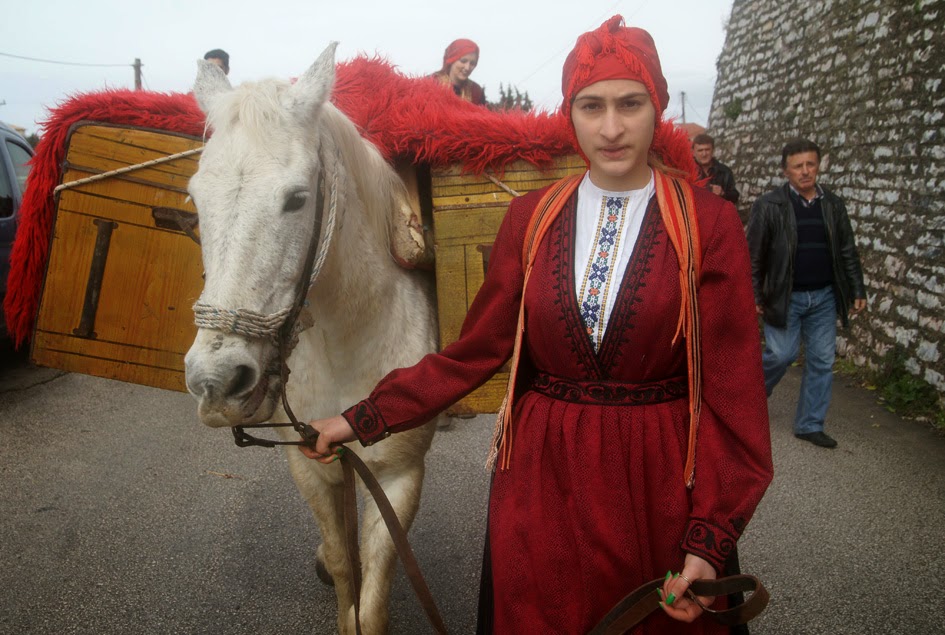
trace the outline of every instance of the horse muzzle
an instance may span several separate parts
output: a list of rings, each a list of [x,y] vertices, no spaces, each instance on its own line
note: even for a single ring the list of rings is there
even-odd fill
[[[198,401],[198,416],[204,424],[214,428],[263,422],[271,418],[277,405],[282,383],[275,361],[277,357],[273,347],[263,342],[201,329],[193,345],[185,357],[185,372],[187,389]]]

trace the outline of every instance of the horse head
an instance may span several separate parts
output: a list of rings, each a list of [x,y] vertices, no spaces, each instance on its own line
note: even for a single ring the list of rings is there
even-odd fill
[[[331,44],[295,83],[271,79],[232,88],[219,66],[200,60],[194,93],[212,131],[188,188],[198,211],[205,284],[195,308],[200,329],[185,359],[186,385],[198,402],[200,419],[209,426],[229,426],[266,421],[273,416],[281,390],[280,366],[276,336],[280,321],[293,305],[316,227],[316,202],[321,169],[319,122],[333,87],[335,43]]]

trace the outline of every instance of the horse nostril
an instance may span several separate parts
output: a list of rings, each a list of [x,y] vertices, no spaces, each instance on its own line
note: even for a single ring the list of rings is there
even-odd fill
[[[228,396],[237,396],[251,391],[255,388],[257,381],[256,374],[251,367],[244,365],[240,365],[236,367],[232,380],[229,385],[229,389],[226,391]]]

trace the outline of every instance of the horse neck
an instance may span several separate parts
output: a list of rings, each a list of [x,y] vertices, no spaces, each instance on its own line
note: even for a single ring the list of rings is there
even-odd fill
[[[377,331],[390,327],[391,320],[406,319],[418,310],[418,293],[423,293],[418,281],[395,263],[390,253],[389,224],[394,204],[395,188],[401,186],[394,172],[374,148],[365,143],[352,124],[332,108],[325,113],[332,125],[322,126],[326,132],[321,141],[323,161],[332,161],[331,156],[339,159],[334,164],[339,166],[337,223],[324,267],[310,294],[310,301],[316,321],[342,340],[353,334],[369,329]]]

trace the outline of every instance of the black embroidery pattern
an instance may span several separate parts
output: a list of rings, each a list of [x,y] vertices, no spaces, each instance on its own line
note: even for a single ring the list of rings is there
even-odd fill
[[[565,322],[565,332],[574,357],[590,378],[603,379],[604,375],[591,342],[581,318],[574,274],[574,258],[573,251],[576,232],[577,215],[576,210],[577,194],[568,201],[568,206],[562,213],[562,221],[557,228],[561,235],[559,255],[557,265],[557,278],[561,283],[557,290],[559,295],[558,300],[562,309]]]
[[[634,305],[642,301],[640,292],[646,285],[645,278],[652,271],[650,261],[655,257],[655,247],[660,244],[659,238],[662,233],[662,222],[655,194],[647,206],[643,222],[620,286],[614,307],[598,353],[601,367],[609,372],[616,366],[634,327],[633,319],[637,314]]]
[[[556,399],[569,402],[605,405],[634,405],[662,403],[686,397],[688,393],[688,381],[686,377],[679,377],[658,381],[634,384],[615,381],[581,381],[557,377],[546,373],[538,372],[531,383],[532,390]]]
[[[578,306],[577,293],[574,287],[574,237],[577,220],[577,193],[568,202],[566,207],[561,213],[560,221],[554,224],[555,241],[559,249],[550,252],[556,256],[551,259],[552,271],[557,271],[555,278],[557,282],[555,290],[559,293],[555,303],[560,307],[565,325],[564,332],[573,357],[589,377],[601,378],[601,374],[594,351],[581,318],[581,313]]]
[[[366,399],[356,404],[343,413],[350,422],[355,432],[362,441],[373,441],[388,435],[388,427],[381,414],[370,400]]]
[[[736,544],[736,538],[730,535],[723,529],[701,519],[693,519],[687,533],[682,542],[682,549],[696,554],[715,564],[720,565],[724,562],[734,549]]]

